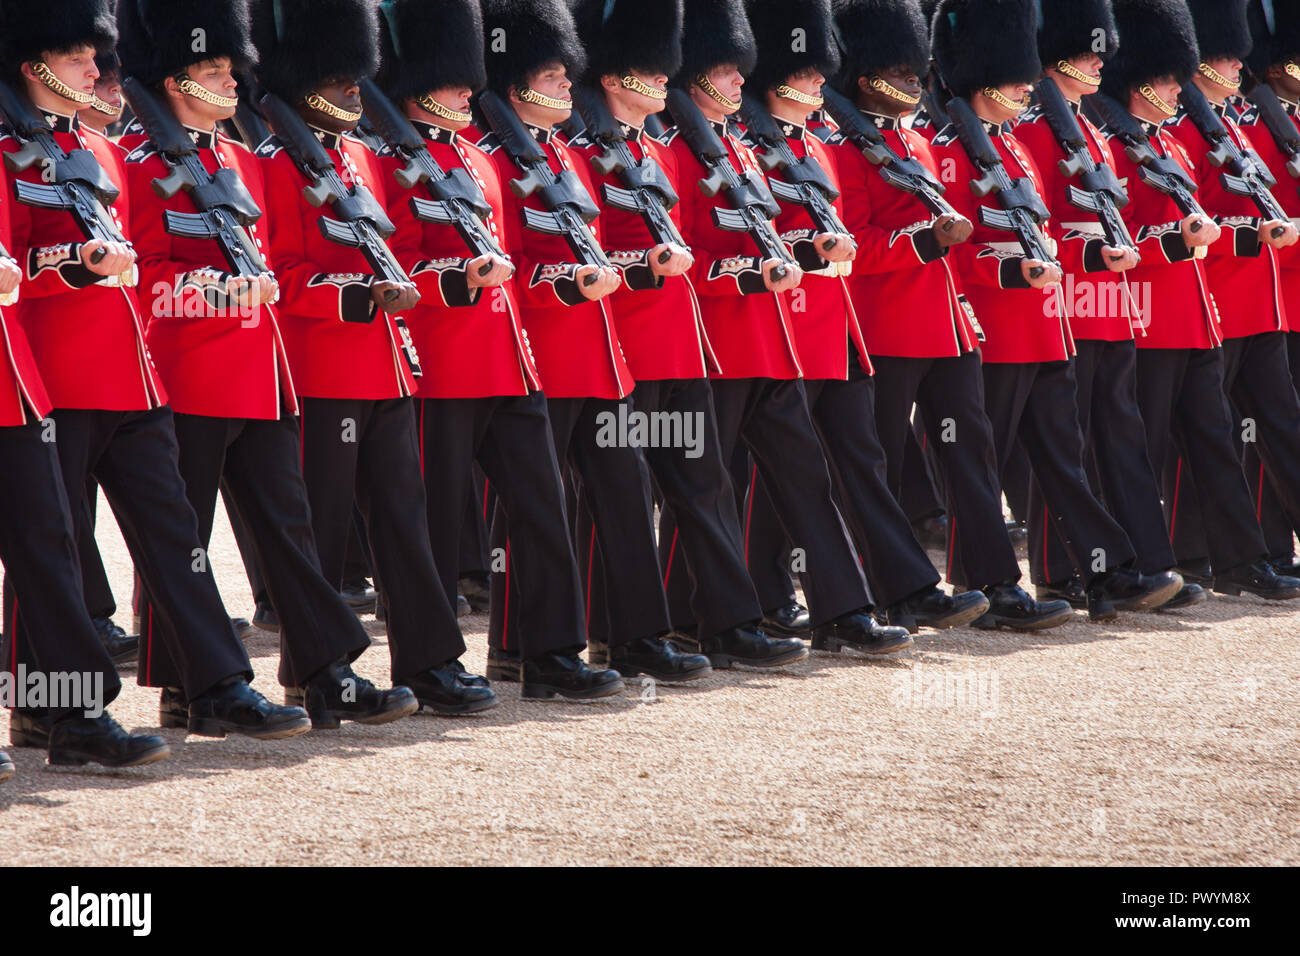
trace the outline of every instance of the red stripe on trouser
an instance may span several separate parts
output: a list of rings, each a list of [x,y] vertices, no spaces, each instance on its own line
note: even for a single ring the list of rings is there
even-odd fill
[[[18,639],[18,625],[19,603],[16,595],[13,602],[13,615],[6,628],[6,632],[10,634],[11,638],[11,657],[9,669],[11,674],[15,675],[16,680],[18,655],[17,649]]]
[[[488,516],[488,499],[490,483],[488,479],[485,478],[483,486],[483,517],[486,522]]]
[[[1180,457],[1176,466],[1176,474],[1175,487],[1171,512],[1169,533],[1171,542],[1173,541],[1176,527],[1180,491],[1182,460]]]
[[[418,444],[419,450],[420,469],[422,477],[426,475],[425,468],[424,427],[424,422],[425,404],[424,400],[419,400],[419,418],[418,422],[419,438]]]
[[[674,526],[673,538],[671,544],[664,574],[664,588],[667,589],[672,567],[673,560],[675,556],[675,549],[677,541],[677,528]]]
[[[585,620],[588,630],[590,630],[591,596],[592,577],[593,571],[595,540],[595,531],[593,522],[589,543],[588,566],[586,578],[586,597]]]
[[[505,552],[505,585],[504,606],[502,626],[502,649],[506,650],[509,646],[509,631],[510,585],[510,542],[507,536]]]
[[[749,554],[750,530],[752,519],[752,513],[757,476],[756,463],[751,468],[751,481],[749,491],[749,500],[746,512],[744,551],[744,557],[747,568],[749,567]]]

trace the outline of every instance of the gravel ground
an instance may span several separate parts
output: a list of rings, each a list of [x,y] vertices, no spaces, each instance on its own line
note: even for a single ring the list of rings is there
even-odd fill
[[[1035,637],[974,631],[923,632],[914,650],[888,664],[819,655],[779,673],[724,671],[688,690],[630,686],[627,697],[583,704],[521,702],[516,685],[499,686],[500,708],[468,719],[417,716],[379,729],[354,725],[279,742],[193,738],[167,730],[173,757],[136,771],[50,770],[39,753],[7,747],[8,716],[0,714],[0,746],[14,756],[19,776],[0,787],[0,816],[8,862],[33,865],[206,864],[1290,864],[1300,863],[1300,649],[1300,611],[1243,598],[1219,598],[1179,615],[1127,615],[1111,626],[1078,622]],[[211,558],[231,613],[251,615],[252,602],[224,515],[220,513]],[[132,674],[112,713],[129,728],[157,728],[157,692],[136,687]],[[120,603],[130,602],[129,559],[103,502],[99,538]],[[275,695],[276,641],[257,631],[248,644],[262,692]],[[368,678],[386,682],[389,668],[382,626],[364,618],[375,643],[356,668]],[[484,666],[486,614],[464,619],[471,670]]]

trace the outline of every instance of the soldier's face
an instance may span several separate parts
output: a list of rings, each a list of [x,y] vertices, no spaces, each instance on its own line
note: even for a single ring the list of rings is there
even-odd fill
[[[622,85],[622,76],[610,76],[611,83],[605,86],[615,103],[623,107],[621,113],[634,113],[644,116],[661,112],[665,107],[664,99],[647,95],[634,89],[630,89]],[[667,90],[668,76],[662,73],[647,73],[628,69],[625,74],[654,89],[662,91]]]
[[[429,98],[450,110],[460,113],[468,114],[473,90],[469,87],[447,87],[434,90],[428,93]],[[446,129],[457,130],[463,129],[470,125],[470,121],[452,120],[440,115],[425,111],[427,121]]]
[[[340,133],[352,131],[359,123],[362,107],[357,77],[343,77],[330,79],[316,87],[315,93],[339,109],[354,114],[355,118],[341,118],[305,105],[304,114],[313,125],[330,132]]]
[[[95,49],[87,44],[65,53],[44,52],[41,60],[60,82],[77,92],[93,95],[100,75],[95,59]],[[25,63],[22,68],[23,75],[36,86],[32,89],[34,101],[49,103],[49,96],[55,97],[55,102],[61,101],[65,109],[70,102],[49,90],[36,76],[30,63]]]
[[[714,66],[706,75],[708,82],[724,97],[736,105],[729,108],[725,107],[715,99],[703,91],[698,84],[692,84],[690,91],[693,100],[707,116],[730,115],[738,110],[742,88],[745,82],[744,78],[735,64]]]
[[[1279,94],[1293,102],[1300,102],[1300,68],[1300,57],[1296,57],[1283,64],[1275,64],[1268,67],[1267,76],[1270,83]]]
[[[1028,106],[1032,85],[1027,83],[1014,83],[1001,85],[995,89],[1014,106],[1009,107],[1004,105],[996,99],[987,96],[979,91],[975,95],[982,107],[977,111],[982,116],[999,124],[1014,120]]]
[[[210,92],[226,98],[235,98],[237,94],[237,83],[230,59],[224,57],[189,66],[186,71],[188,78]],[[190,97],[188,103],[205,121],[203,128],[234,116],[238,105],[216,105],[195,97]]]
[[[798,92],[814,98],[819,98],[826,79],[818,70],[809,69],[787,78],[785,84]],[[806,115],[811,113],[816,107],[808,104],[798,104],[800,108]],[[786,99],[787,103],[797,102]]]
[[[1171,107],[1177,107],[1181,84],[1172,75],[1151,80],[1146,84],[1161,101]],[[1130,94],[1129,110],[1132,114],[1149,122],[1160,123],[1168,119],[1168,115],[1160,111],[1135,89]]]
[[[892,68],[880,70],[876,74],[859,78],[860,99],[863,106],[871,112],[887,116],[901,116],[913,111],[917,106],[905,102],[885,92],[875,89],[871,82],[873,78],[878,78],[905,95],[912,97],[920,97],[923,89],[919,76],[910,66],[897,66]]]
[[[1049,66],[1048,71],[1066,96],[1073,101],[1096,92],[1100,81],[1103,62],[1096,53],[1071,58],[1067,61],[1072,67],[1095,82],[1089,83],[1078,79],[1060,70],[1054,65]]]
[[[1207,65],[1232,83],[1239,83],[1243,63],[1235,57],[1220,57],[1204,61]],[[1220,98],[1237,92],[1235,86],[1226,87],[1208,80],[1203,74],[1198,74],[1199,79],[1214,87]]]

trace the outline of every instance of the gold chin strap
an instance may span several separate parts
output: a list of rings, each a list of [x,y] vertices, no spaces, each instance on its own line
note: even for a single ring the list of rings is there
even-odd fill
[[[1015,101],[1011,99],[995,88],[987,87],[981,90],[984,96],[1007,109],[1020,111],[1024,109],[1026,105],[1026,100]]]
[[[1159,111],[1167,117],[1171,117],[1176,114],[1177,109],[1164,101],[1154,90],[1149,84],[1140,87],[1138,91],[1140,95]]]
[[[114,106],[103,100],[96,95],[93,98],[90,105],[95,111],[108,116],[116,117],[120,115],[122,111],[120,108]]]
[[[1230,90],[1236,90],[1240,88],[1240,81],[1233,81],[1224,76],[1204,62],[1201,62],[1198,67],[1198,71],[1205,77],[1214,83]]]
[[[806,94],[787,85],[783,84],[775,87],[775,92],[779,96],[800,104],[820,109],[824,104],[824,98],[819,95]]]
[[[1102,80],[1098,77],[1093,77],[1085,73],[1066,60],[1062,59],[1056,65],[1056,69],[1063,74],[1075,80],[1091,87],[1099,87]]]
[[[666,99],[667,91],[653,87],[636,77],[629,74],[622,77],[620,82],[624,88],[645,96],[658,100]]]
[[[741,105],[740,100],[733,101],[720,92],[709,80],[705,74],[700,73],[695,76],[695,83],[703,92],[729,112],[733,112],[739,109]]]
[[[183,94],[188,95],[208,104],[224,108],[234,108],[238,106],[238,98],[225,96],[207,89],[191,79],[178,77],[177,79],[178,87]]]
[[[473,118],[472,114],[468,112],[460,112],[445,106],[428,95],[417,98],[417,103],[426,111],[441,118],[452,122],[465,123],[471,122]]]
[[[1297,65],[1293,60],[1287,62],[1284,66],[1284,70],[1292,79],[1300,80],[1300,65]]]
[[[54,93],[80,106],[89,105],[95,98],[94,93],[84,93],[76,90],[61,81],[49,68],[43,61],[33,61],[31,65],[35,76]]]
[[[868,84],[872,89],[901,103],[911,106],[917,105],[920,101],[920,97],[911,95],[895,87],[876,74],[869,78]]]
[[[555,98],[541,93],[529,87],[518,87],[516,91],[521,101],[560,111],[572,111],[572,101]]]
[[[305,99],[306,104],[313,109],[342,122],[353,123],[359,121],[362,115],[361,111],[349,111],[335,105],[313,91]]]

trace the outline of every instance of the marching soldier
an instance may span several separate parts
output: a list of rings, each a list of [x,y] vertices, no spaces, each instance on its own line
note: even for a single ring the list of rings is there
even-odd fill
[[[1255,82],[1267,85],[1294,126],[1300,94],[1300,6],[1293,2],[1269,2],[1266,16],[1263,0],[1251,0],[1247,10],[1252,32],[1252,49],[1248,62]],[[1285,509],[1256,450],[1256,442],[1245,446],[1245,470],[1254,492],[1271,559],[1280,573],[1294,576],[1296,572],[1294,522]],[[1264,122],[1260,108],[1251,107],[1239,122],[1279,184],[1273,194],[1294,222],[1300,215],[1300,192],[1286,187],[1295,179],[1287,165],[1293,155],[1280,142],[1271,124]],[[1287,307],[1289,332],[1285,336],[1289,366],[1294,383],[1300,376],[1300,330],[1291,327],[1300,315],[1300,268],[1294,250],[1280,258],[1282,295]]]
[[[426,522],[410,520],[426,512],[413,401],[419,362],[400,316],[415,306],[420,295],[410,280],[375,276],[360,249],[327,240],[319,227],[322,219],[340,215],[328,204],[312,205],[303,193],[312,184],[282,140],[296,133],[282,129],[258,149],[264,179],[271,254],[281,295],[280,322],[301,414],[301,454],[314,534],[325,579],[337,591],[341,586],[355,500],[365,519],[385,610],[394,683],[411,688],[421,705],[441,715],[468,714],[495,706],[497,698],[484,678],[467,673],[459,660],[466,647],[433,559]],[[377,8],[366,0],[262,0],[254,7],[253,36],[260,63],[256,75],[265,90],[281,99],[305,125],[304,138],[317,140],[348,194],[337,199],[386,204],[383,179],[376,156],[351,134],[361,118],[358,79],[371,76],[379,65]],[[276,612],[285,612],[272,594]]]
[[[1206,263],[1209,288],[1219,308],[1223,334],[1224,385],[1243,432],[1253,427],[1255,447],[1292,523],[1300,523],[1300,404],[1290,372],[1286,344],[1288,322],[1282,290],[1282,259],[1295,257],[1300,232],[1279,206],[1276,213],[1262,214],[1251,198],[1227,191],[1220,171],[1208,159],[1211,146],[1185,110],[1170,122],[1171,131],[1187,151],[1196,169],[1201,204],[1223,227],[1223,237],[1209,248]],[[1250,50],[1251,37],[1246,18],[1246,0],[1190,0],[1200,58],[1192,83],[1209,104],[1238,149],[1250,149],[1251,143],[1237,123],[1236,110],[1225,101],[1240,94],[1242,62]],[[1275,592],[1270,578],[1243,577],[1213,568],[1215,589],[1234,595],[1244,590],[1264,596]],[[1180,564],[1206,551],[1202,546],[1186,554],[1181,533],[1174,537]],[[1202,515],[1217,503],[1198,488]],[[1277,201],[1264,189],[1274,208]]]
[[[983,591],[991,606],[979,624],[1034,631],[1064,624],[1073,614],[1062,601],[1036,602],[1017,584],[1021,571],[1005,528],[992,429],[985,414],[978,333],[950,251],[952,245],[971,233],[970,221],[960,216],[935,217],[917,198],[889,184],[856,144],[841,134],[829,139],[839,170],[845,221],[860,249],[848,285],[875,368],[874,416],[887,461],[887,480],[896,496],[904,489],[903,459],[914,405],[936,452],[947,491],[950,521],[947,548],[950,581],[966,589]],[[879,130],[887,145],[901,157],[919,162],[938,181],[939,169],[926,138],[907,127],[903,119],[918,106],[929,53],[928,33],[915,0],[857,0],[836,5],[836,22],[844,42],[843,89],[865,119]]]
[[[557,459],[567,463],[571,482],[580,480],[579,506],[591,509],[603,574],[586,579],[588,594],[602,587],[609,663],[627,662],[629,674],[642,671],[678,680],[703,675],[709,659],[683,652],[670,636],[672,628],[657,555],[647,466],[639,449],[617,437],[602,440],[602,421],[616,421],[633,410],[627,397],[634,385],[606,299],[623,280],[614,266],[576,261],[565,237],[523,228],[524,209],[545,209],[537,195],[522,199],[503,189],[505,242],[519,269],[516,283],[524,322],[546,393]],[[555,0],[489,1],[483,4],[485,38],[505,36],[505,44],[488,42],[487,85],[503,113],[479,143],[491,157],[502,184],[525,177],[517,150],[538,148],[545,159],[544,178],[570,172],[568,202],[590,202],[595,190],[584,163],[561,142],[554,128],[573,111],[570,91],[586,64],[569,8]],[[572,652],[522,660],[523,696],[605,696],[624,687],[617,670],[593,670]],[[514,588],[492,587],[492,602],[506,601],[510,620],[523,627]],[[512,632],[491,635],[498,652],[518,646]],[[602,241],[598,225],[576,227],[579,241]],[[493,544],[499,544],[502,529],[510,532],[511,551],[517,547],[513,519],[506,528],[499,519]],[[603,654],[593,654],[593,663],[604,666]],[[519,586],[534,587],[526,577]]]
[[[629,368],[637,381],[631,400],[638,413],[671,415],[702,424],[695,452],[681,447],[646,448],[645,458],[659,490],[677,520],[677,535],[661,551],[666,578],[685,574],[691,587],[672,589],[676,597],[690,597],[688,607],[671,607],[675,624],[693,622],[697,634],[711,647],[763,646],[765,640],[758,626],[763,613],[746,568],[733,488],[722,457],[707,373],[718,370],[688,271],[694,262],[689,250],[673,241],[656,241],[640,214],[603,204],[600,220],[603,235],[623,282],[609,300]],[[590,0],[577,6],[578,26],[588,54],[588,95],[599,98],[618,127],[632,159],[657,168],[675,193],[685,188],[678,182],[676,161],[669,150],[645,133],[646,118],[663,110],[668,80],[680,68],[683,9],[678,2],[651,9],[645,4],[620,0],[612,8],[601,0]],[[620,174],[597,169],[605,150],[587,134],[570,141],[571,150],[589,161],[596,189],[621,187]],[[781,663],[779,655],[771,655],[758,663]],[[625,664],[615,657],[615,665],[626,674]],[[782,644],[798,653],[796,641]]]
[[[15,256],[24,264],[26,282],[17,311],[54,408],[49,417],[65,488],[78,496],[92,473],[105,490],[136,565],[172,626],[163,636],[188,702],[188,727],[192,733],[215,736],[236,732],[267,739],[295,735],[311,729],[307,714],[301,708],[273,705],[249,686],[253,668],[232,628],[206,563],[196,568],[200,548],[196,518],[177,468],[172,414],[146,344],[134,286],[135,253],[128,243],[84,238],[67,210],[29,207],[17,202],[13,186],[7,192]],[[88,149],[121,195],[110,216],[123,233],[128,190],[121,151],[97,133],[81,127],[76,111],[90,101],[98,74],[94,54],[112,47],[117,35],[107,0],[8,0],[3,5],[5,21],[4,80],[20,89],[49,125],[60,150]],[[34,646],[53,637],[31,638],[11,588],[5,588],[6,635],[11,662],[29,661]],[[15,710],[10,738],[21,745],[42,746],[52,740],[47,713]],[[0,150],[12,155],[24,147],[14,134],[0,138]],[[14,177],[41,183],[44,170],[37,164]],[[82,510],[73,522],[87,520]]]
[[[114,701],[122,684],[85,610],[73,525],[54,443],[45,440],[51,405],[22,325],[12,317],[12,299],[18,294],[23,272],[13,259],[0,255],[0,339],[5,344],[0,359],[0,481],[0,560],[6,568],[6,589],[12,588],[33,641],[30,659],[39,673],[102,674],[101,708]],[[93,762],[115,767],[142,765],[166,758],[171,750],[160,736],[127,734],[105,710],[96,718],[65,706],[50,715],[48,737],[30,742],[48,748],[51,765]],[[8,222],[9,191],[0,166],[0,246],[11,249]],[[13,762],[0,751],[0,782],[14,774]],[[0,669],[17,675],[18,661],[6,654]]]
[[[191,191],[160,199],[152,185],[167,180],[174,167],[149,118],[150,107],[162,113],[195,148],[201,175],[226,172],[260,210],[266,202],[256,159],[249,150],[217,132],[217,124],[233,115],[237,105],[235,71],[250,68],[257,55],[250,42],[247,0],[154,0],[127,0],[118,6],[119,48],[125,74],[137,83],[137,118],[123,137],[142,287],[151,291],[147,341],[170,397],[186,494],[198,517],[201,545],[209,547],[219,485],[224,482],[247,533],[282,624],[280,680],[290,703],[304,703],[316,727],[337,727],[340,719],[381,724],[415,712],[419,703],[406,687],[382,691],[355,674],[349,666],[370,644],[363,627],[320,571],[302,473],[296,397],[274,309],[279,287],[269,267],[255,275],[232,274],[216,240],[171,235],[164,216],[197,212]],[[144,646],[138,675],[142,685],[162,687],[163,726],[183,726],[187,708],[176,670],[158,634],[170,626],[146,587],[140,603]],[[260,250],[266,226],[253,222],[246,235]],[[194,52],[193,30],[203,30],[202,50]],[[237,190],[227,189],[227,202],[238,203]]]
[[[1059,264],[1032,256],[1017,242],[981,223],[977,215],[981,204],[998,208],[995,196],[977,197],[969,185],[982,177],[951,122],[934,140],[936,157],[955,185],[946,194],[956,209],[977,226],[970,242],[953,247],[966,289],[987,337],[982,349],[985,398],[1000,465],[1007,463],[1016,437],[1022,442],[1055,524],[1084,580],[1090,617],[1095,620],[1112,619],[1119,610],[1141,610],[1160,605],[1176,594],[1183,582],[1170,573],[1143,575],[1133,567],[1135,552],[1126,534],[1091,493],[1083,466],[1083,439],[1078,428],[1070,314],[1059,286],[1063,277]],[[1044,193],[1043,179],[1031,156],[1006,127],[1027,107],[1029,93],[1040,74],[1035,6],[1030,0],[942,0],[935,17],[934,54],[945,84],[955,97],[966,98],[1010,179],[1026,179],[1035,199]],[[1028,227],[1039,232],[1038,244],[1052,248],[1049,222]]]
[[[911,525],[888,485],[886,459],[875,427],[873,370],[845,278],[858,263],[856,238],[846,233],[822,232],[805,207],[790,203],[777,220],[777,228],[805,272],[791,315],[797,349],[803,367],[808,405],[834,479],[837,498],[876,598],[892,622],[914,633],[921,626],[941,629],[965,624],[988,612],[989,600],[976,590],[951,597],[936,586],[940,578],[913,534]],[[792,156],[821,170],[837,193],[841,183],[830,151],[806,126],[810,113],[822,106],[821,87],[840,67],[829,0],[750,0],[748,8],[756,27],[758,66],[748,81],[756,110],[767,110]],[[749,489],[753,499],[748,546],[756,568],[782,566],[777,556],[790,551],[761,478]],[[783,572],[770,590],[759,590],[779,598],[788,579]],[[801,30],[807,41],[792,51],[790,39]],[[774,180],[787,178],[791,172],[777,168],[768,175]],[[771,160],[772,146],[758,152]],[[837,200],[836,216],[844,210]]]
[[[584,643],[582,590],[566,524],[563,486],[550,430],[546,402],[521,323],[512,262],[493,253],[475,254],[451,226],[416,221],[409,207],[412,196],[429,197],[423,186],[406,189],[395,178],[407,162],[390,148],[381,159],[390,216],[397,228],[392,247],[422,292],[420,304],[408,316],[425,371],[417,393],[430,540],[448,597],[456,593],[463,541],[477,532],[466,520],[472,513],[474,463],[480,463],[497,493],[511,528],[510,579],[521,657],[530,661],[554,654],[567,655]],[[414,126],[430,156],[445,173],[462,172],[481,191],[490,212],[484,217],[493,240],[503,240],[502,186],[491,158],[458,134],[471,123],[469,97],[486,83],[479,0],[432,4],[418,0],[396,0],[386,7],[381,29],[384,62],[379,83]]]
[[[1126,152],[1122,130],[1107,126],[1118,178],[1127,183],[1131,202],[1121,211],[1143,257],[1129,280],[1149,287],[1149,311],[1144,317],[1146,335],[1137,339],[1137,397],[1146,429],[1148,454],[1158,475],[1176,453],[1182,460],[1181,477],[1194,479],[1207,505],[1202,513],[1212,566],[1227,580],[1240,581],[1268,597],[1297,597],[1297,579],[1279,576],[1264,560],[1265,546],[1234,442],[1236,429],[1223,388],[1224,358],[1218,308],[1207,283],[1204,250],[1220,240],[1222,229],[1202,211],[1181,209],[1171,196],[1141,178],[1139,165]],[[1163,125],[1176,112],[1179,89],[1195,72],[1200,61],[1191,16],[1183,0],[1115,0],[1114,9],[1120,48],[1103,73],[1102,91],[1135,126],[1136,144],[1180,165],[1191,185],[1198,173],[1187,152]],[[1173,495],[1166,485],[1166,512],[1172,524]]]
[[[1141,259],[1134,245],[1111,246],[1098,218],[1070,204],[1067,189],[1087,186],[1076,176],[1065,176],[1058,165],[1068,158],[1039,99],[1018,121],[1014,132],[1042,176],[1043,197],[1060,226],[1059,256],[1072,284],[1071,331],[1075,341],[1074,371],[1077,384],[1078,417],[1092,487],[1130,538],[1137,553],[1135,568],[1147,575],[1171,571],[1176,563],[1163,518],[1159,483],[1147,457],[1146,434],[1136,396],[1134,328],[1145,336],[1140,309],[1145,307],[1126,275]],[[1044,0],[1038,46],[1045,73],[1040,84],[1053,83],[1069,106],[1067,119],[1077,124],[1093,162],[1104,169],[1113,167],[1113,159],[1102,135],[1079,110],[1081,99],[1099,90],[1104,61],[1114,55],[1118,44],[1109,0]],[[1077,607],[1087,607],[1079,572],[1072,566],[1057,528],[1050,531],[1040,488],[1031,485],[1029,535],[1031,572],[1040,596],[1066,599]],[[1192,605],[1206,599],[1203,590],[1193,583],[1163,607]]]
[[[711,377],[724,461],[731,462],[741,440],[749,448],[789,540],[806,556],[805,592],[809,597],[814,649],[834,651],[849,648],[870,654],[894,654],[913,643],[905,629],[879,625],[870,612],[872,600],[839,511],[834,504],[828,468],[809,415],[786,293],[798,288],[803,272],[796,263],[755,253],[757,247],[748,235],[719,229],[712,217],[714,208],[725,208],[725,195],[704,196],[697,184],[710,174],[680,131],[687,117],[677,116],[665,136],[679,169],[682,233],[693,252],[692,282],[699,295],[705,325],[722,370]],[[730,126],[730,117],[738,111],[744,78],[755,66],[757,44],[740,0],[687,0],[682,68],[676,81],[726,149],[725,161],[740,175],[750,172],[761,177],[755,157]],[[671,541],[676,524],[671,508],[662,511],[661,541]],[[685,587],[684,578],[670,579],[669,586]]]

